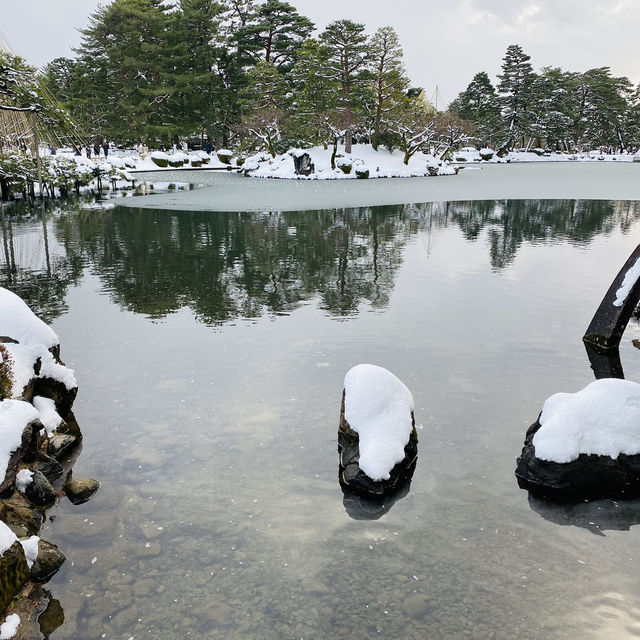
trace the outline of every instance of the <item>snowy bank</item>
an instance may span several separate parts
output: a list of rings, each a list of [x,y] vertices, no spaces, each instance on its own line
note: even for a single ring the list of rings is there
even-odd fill
[[[417,452],[417,434],[415,428],[413,411],[414,407],[413,398],[408,388],[392,373],[382,367],[362,363],[352,368],[345,376],[339,430],[341,484],[357,492],[379,496],[393,491],[412,474]]]
[[[252,177],[263,178],[276,178],[294,180],[332,180],[395,177],[418,177],[440,175],[455,175],[456,170],[445,162],[433,156],[419,152],[414,154],[405,166],[403,159],[404,154],[399,149],[390,153],[382,147],[377,152],[369,145],[358,144],[353,146],[351,154],[347,154],[342,146],[335,159],[335,169],[331,165],[332,149],[319,146],[307,149],[294,149],[273,158],[268,154],[260,153],[246,159],[242,167],[243,173]],[[294,158],[299,158],[308,155],[314,170],[309,175],[297,174]]]
[[[554,151],[547,151],[543,149],[517,149],[510,151],[500,158],[493,149],[485,148],[478,150],[472,147],[463,147],[462,149],[452,152],[452,162],[458,164],[479,163],[484,164],[489,163],[550,162],[635,162],[640,161],[638,154],[626,153],[602,153],[598,151],[580,152],[573,153]]]
[[[20,617],[28,623],[24,630],[21,624],[20,638],[39,638],[34,611],[41,612],[33,603],[47,601],[51,596],[37,585],[46,582],[61,566],[66,557],[55,546],[43,540],[37,535],[43,522],[44,510],[55,503],[64,480],[62,464],[81,440],[81,434],[71,409],[77,390],[74,373],[61,362],[59,340],[54,331],[38,318],[21,299],[9,290],[0,288],[0,577],[0,614],[10,605],[8,621],[20,610]],[[95,492],[97,482],[76,480],[73,494],[68,497],[74,502],[78,492],[89,487]],[[91,497],[85,493],[83,499]]]
[[[614,378],[606,378],[595,381],[576,393],[558,393],[548,398],[538,419],[527,433],[522,454],[517,463],[516,474],[526,487],[561,497],[583,497],[631,495],[640,492],[640,385],[631,381]]]

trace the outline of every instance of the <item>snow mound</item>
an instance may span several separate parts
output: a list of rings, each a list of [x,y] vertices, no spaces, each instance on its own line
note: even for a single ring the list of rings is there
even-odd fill
[[[581,454],[607,456],[616,459],[620,454],[633,455],[640,453],[640,385],[632,381],[610,378],[595,381],[576,393],[557,393],[546,400],[539,421],[541,426],[533,438],[536,458],[564,464],[576,460]]]
[[[7,468],[11,455],[21,444],[23,431],[28,424],[39,417],[38,412],[30,403],[18,400],[6,399],[0,402],[0,483],[4,480]]]
[[[404,459],[405,454],[404,450],[413,430],[412,415],[414,404],[411,392],[394,374],[379,366],[361,363],[348,371],[344,379],[345,399],[345,418],[352,430],[358,433],[360,456],[359,465],[361,470],[374,481],[389,479],[392,468]]]
[[[13,532],[4,522],[0,520],[0,556],[2,556],[14,543],[17,539],[16,535]]]
[[[58,363],[49,349],[59,345],[58,337],[54,331],[34,314],[22,299],[10,291],[0,287],[0,335],[11,337],[19,343],[5,343],[4,345],[12,360],[12,372],[13,394],[19,396],[24,388],[35,375],[33,365],[40,358],[41,368],[37,377],[48,377],[63,383],[70,390],[78,386],[73,370]]]

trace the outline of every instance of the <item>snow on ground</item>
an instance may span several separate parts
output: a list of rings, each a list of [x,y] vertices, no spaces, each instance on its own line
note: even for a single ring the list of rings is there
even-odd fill
[[[616,298],[612,306],[618,307],[622,306],[636,282],[640,276],[640,259],[638,259],[630,269],[626,273],[621,286],[616,292]]]
[[[17,632],[20,621],[20,617],[16,614],[10,614],[6,619],[6,621],[0,625],[0,640],[9,640],[14,637]]]
[[[34,396],[32,400],[33,405],[39,413],[39,417],[48,435],[51,436],[56,429],[60,426],[62,419],[56,410],[55,402],[52,399],[41,396]]]
[[[56,362],[49,348],[59,344],[58,338],[54,331],[34,314],[22,299],[10,291],[0,287],[0,334],[15,339],[18,343],[5,343],[4,345],[12,360],[13,396],[19,396],[24,388],[34,376],[34,364],[40,357],[41,365],[39,377],[48,377],[61,382],[69,389],[76,387],[77,383],[73,370]]]
[[[30,403],[18,400],[8,399],[0,401],[0,482],[4,481],[8,463],[12,454],[21,444],[22,434],[26,426],[34,420],[39,418],[38,412]]]
[[[611,457],[615,459],[621,454],[633,455],[640,453],[640,384],[626,380],[608,378],[595,381],[577,393],[557,393],[546,400],[539,421],[541,426],[533,439],[536,458],[559,463],[570,462],[578,458],[580,454],[591,454]]]
[[[248,171],[251,177],[311,180],[357,179],[357,172],[368,171],[368,178],[393,177],[418,177],[432,175],[452,175],[457,172],[447,164],[430,155],[418,152],[410,158],[408,165],[403,162],[403,153],[397,149],[392,153],[381,146],[376,152],[371,145],[353,145],[351,154],[346,154],[343,147],[339,147],[335,170],[331,168],[332,148],[325,149],[321,146],[305,149],[294,149],[273,158],[268,154],[260,153],[248,158],[242,166],[243,171]],[[293,156],[298,156],[308,152],[315,167],[315,172],[308,176],[295,175]],[[345,173],[339,166],[351,167],[350,173]]]
[[[462,149],[452,152],[452,162],[457,163],[507,163],[530,162],[597,162],[602,161],[625,162],[633,162],[635,158],[639,158],[638,154],[634,155],[630,153],[605,154],[597,151],[578,153],[550,152],[543,149],[517,149],[509,152],[501,158],[497,157],[495,150],[486,148],[478,150],[472,147],[463,147]]]
[[[362,471],[374,481],[389,479],[392,468],[404,459],[404,450],[413,428],[411,413],[414,407],[413,397],[408,388],[392,373],[381,367],[369,364],[362,364],[354,367],[348,371],[344,379],[345,399],[345,418],[351,428],[358,433],[360,456],[359,465]]]

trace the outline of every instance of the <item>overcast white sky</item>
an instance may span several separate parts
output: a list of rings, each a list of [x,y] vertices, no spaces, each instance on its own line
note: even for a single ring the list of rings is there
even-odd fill
[[[399,34],[405,53],[405,64],[414,86],[423,86],[430,97],[437,84],[447,104],[465,87],[477,71],[486,71],[494,79],[508,44],[520,44],[531,57],[535,69],[550,65],[559,66],[566,70],[580,71],[599,66],[610,66],[614,74],[629,77],[636,85],[640,80],[640,0],[311,0],[288,0],[304,15],[309,16],[320,30],[333,20],[347,18],[364,23],[371,34],[380,26],[392,25]],[[78,28],[86,27],[88,15],[100,4],[99,0],[0,0],[0,29],[14,50],[36,66],[42,66],[55,57],[72,55],[71,48],[79,43]]]

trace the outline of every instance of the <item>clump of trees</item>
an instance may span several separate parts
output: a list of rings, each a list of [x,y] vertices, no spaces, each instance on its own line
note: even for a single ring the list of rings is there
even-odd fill
[[[552,150],[566,151],[599,149],[605,151],[628,151],[640,147],[640,87],[634,89],[627,77],[614,77],[609,67],[593,68],[582,73],[565,71],[558,67],[546,67],[537,72],[533,70],[530,58],[519,45],[509,45],[503,60],[498,85],[494,87],[485,71],[477,73],[468,86],[449,106],[449,110],[470,123],[478,145],[492,144],[502,154],[514,147],[542,147]]]
[[[313,38],[314,24],[286,2],[279,0],[179,0],[170,6],[162,0],[115,0],[92,13],[75,58],[54,59],[44,70],[45,82],[89,138],[95,134],[126,145],[143,141],[149,146],[170,145],[184,138],[203,146],[206,139],[216,148],[233,147],[241,151],[265,150],[272,155],[291,147],[344,142],[348,154],[354,141],[404,148],[408,160],[416,140],[426,149],[441,133],[436,112],[421,96],[421,90],[410,91],[410,83],[403,66],[401,45],[393,28],[384,26],[369,38],[363,25],[349,20],[336,20]]]

